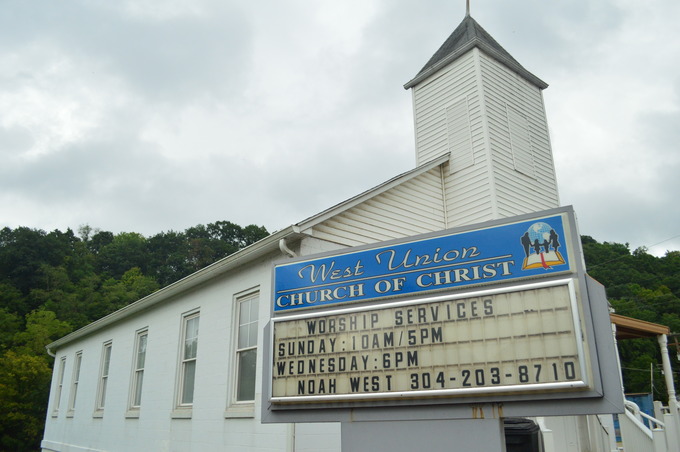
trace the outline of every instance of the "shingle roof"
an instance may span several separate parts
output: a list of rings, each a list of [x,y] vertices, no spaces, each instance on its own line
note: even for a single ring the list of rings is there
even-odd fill
[[[485,30],[468,14],[459,25],[413,79],[403,86],[407,90],[445,65],[453,61],[474,47],[477,47],[540,88],[545,89],[548,85],[528,71],[516,60]]]

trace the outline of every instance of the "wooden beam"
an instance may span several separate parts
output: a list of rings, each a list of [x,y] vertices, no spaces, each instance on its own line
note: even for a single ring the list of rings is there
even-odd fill
[[[626,339],[638,338],[655,337],[661,335],[670,335],[670,328],[666,326],[615,314],[610,314],[611,322],[615,324],[617,328],[617,340]]]

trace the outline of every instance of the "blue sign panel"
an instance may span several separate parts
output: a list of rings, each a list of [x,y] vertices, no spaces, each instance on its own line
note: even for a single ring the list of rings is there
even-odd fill
[[[571,270],[565,223],[567,218],[563,213],[502,225],[356,251],[349,251],[335,255],[295,261],[274,266],[274,311],[282,312],[298,309],[369,300],[488,283],[500,282],[521,278],[542,276]]]

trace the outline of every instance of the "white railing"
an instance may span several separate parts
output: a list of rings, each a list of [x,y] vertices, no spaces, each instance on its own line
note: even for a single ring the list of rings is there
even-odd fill
[[[536,420],[538,426],[539,426],[541,434],[543,448],[543,452],[556,452],[555,444],[553,435],[553,431],[546,426],[545,418],[539,416]]]
[[[623,444],[623,450],[626,452],[668,452],[675,451],[675,448],[669,448],[666,435],[667,433],[666,424],[653,417],[641,412],[638,406],[634,402],[626,401],[625,403],[626,409],[623,415],[619,415],[619,422]],[[646,419],[649,423],[650,427],[645,426],[643,419]]]
[[[535,419],[540,429],[542,440],[542,452],[616,452],[616,443],[613,418],[609,415],[589,415],[587,416],[573,416],[539,417]]]
[[[680,452],[680,425],[678,421],[680,414],[677,404],[669,408],[655,402],[655,416],[651,416],[641,411],[635,403],[626,401],[624,413],[618,415],[622,443],[617,444],[612,416],[606,415],[542,417],[535,418],[541,432],[543,452]]]
[[[665,426],[664,430],[667,447],[670,452],[680,452],[680,413],[677,401],[671,401],[668,406],[663,406],[661,402],[655,401],[654,404],[654,414],[656,418],[663,419]]]

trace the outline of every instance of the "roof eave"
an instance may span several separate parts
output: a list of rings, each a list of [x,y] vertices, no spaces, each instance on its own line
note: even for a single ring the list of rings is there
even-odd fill
[[[651,337],[656,337],[660,335],[667,335],[671,334],[670,328],[665,325],[658,324],[613,313],[610,313],[610,321],[617,326],[617,338],[620,339],[638,338]]]
[[[48,351],[61,347],[75,340],[91,334],[101,328],[120,321],[138,312],[148,309],[157,304],[176,296],[200,285],[219,275],[223,274],[236,267],[254,260],[272,252],[279,250],[279,241],[284,238],[297,238],[302,236],[298,227],[293,225],[272,234],[222,259],[155,292],[83,327],[47,345]]]
[[[438,62],[425,70],[421,71],[418,75],[404,85],[404,89],[409,89],[434,74],[447,65],[456,60],[464,54],[476,47],[483,51],[496,60],[541,89],[546,89],[549,85],[539,78],[514,61],[509,59],[479,38],[475,37],[467,43]]]

